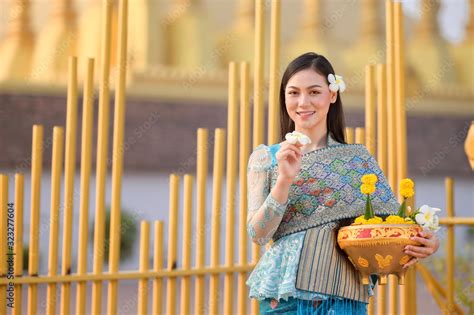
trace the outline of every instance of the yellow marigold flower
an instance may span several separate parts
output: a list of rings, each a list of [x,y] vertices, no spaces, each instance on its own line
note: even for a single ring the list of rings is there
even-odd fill
[[[414,189],[412,188],[402,188],[400,189],[400,193],[404,198],[408,198],[413,196],[414,194]]]
[[[375,216],[374,217],[367,220],[367,224],[381,224],[383,221],[383,219],[379,217]]]
[[[405,219],[399,216],[395,215],[389,215],[385,220],[386,223],[389,224],[402,224],[406,223]]]
[[[362,215],[358,217],[354,220],[355,225],[356,224],[366,224],[366,219],[365,221],[364,215]]]
[[[360,189],[363,194],[373,194],[371,193],[375,192],[375,185],[367,184],[362,184]]]
[[[407,189],[413,189],[414,187],[414,183],[411,179],[407,178],[403,179],[402,179],[399,186],[400,186],[400,190]]]
[[[377,181],[378,179],[376,175],[374,174],[365,174],[367,175],[363,175],[361,179],[362,183],[365,184],[374,185]]]

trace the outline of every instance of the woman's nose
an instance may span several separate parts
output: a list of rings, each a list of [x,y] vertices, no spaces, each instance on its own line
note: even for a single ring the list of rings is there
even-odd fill
[[[308,95],[305,93],[301,93],[298,99],[298,105],[304,105],[309,104],[309,95]]]

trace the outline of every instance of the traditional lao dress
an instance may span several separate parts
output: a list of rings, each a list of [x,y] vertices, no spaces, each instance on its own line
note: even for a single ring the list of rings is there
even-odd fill
[[[357,272],[347,257],[339,248],[336,241],[338,227],[347,224],[352,219],[364,213],[366,198],[359,190],[362,175],[372,173],[378,176],[376,191],[371,197],[375,213],[379,215],[387,215],[395,213],[399,206],[382,172],[374,159],[363,145],[355,144],[341,144],[328,137],[328,147],[309,152],[303,155],[301,170],[291,185],[287,203],[281,204],[271,197],[270,190],[275,185],[278,174],[277,163],[275,155],[280,148],[279,144],[269,146],[259,145],[250,156],[248,167],[248,233],[252,240],[262,245],[273,239],[273,244],[263,255],[247,281],[250,291],[250,297],[260,300],[261,313],[297,314],[365,314],[369,296],[373,294],[371,286],[362,286]]]

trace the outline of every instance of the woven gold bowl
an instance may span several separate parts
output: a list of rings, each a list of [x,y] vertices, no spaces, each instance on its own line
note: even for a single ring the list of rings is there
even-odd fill
[[[412,258],[403,252],[406,245],[421,245],[409,238],[415,236],[423,229],[419,225],[413,224],[374,224],[372,225],[354,225],[342,227],[338,233],[337,241],[340,247],[348,255],[349,259],[355,267],[360,273],[363,284],[369,284],[369,278],[371,274],[378,274],[380,284],[387,284],[387,275],[392,274],[397,275],[399,284],[404,284],[405,271],[402,266]]]

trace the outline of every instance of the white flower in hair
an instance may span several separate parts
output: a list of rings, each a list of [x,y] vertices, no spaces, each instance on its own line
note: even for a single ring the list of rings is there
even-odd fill
[[[311,143],[311,139],[309,137],[302,133],[296,131],[292,131],[294,132],[288,133],[285,135],[285,139],[291,144],[295,144],[298,142],[302,145],[310,144]]]
[[[340,91],[339,92],[341,93],[345,91],[346,87],[346,85],[344,81],[342,76],[331,74],[329,74],[328,77],[329,85],[329,89],[334,92]]]

